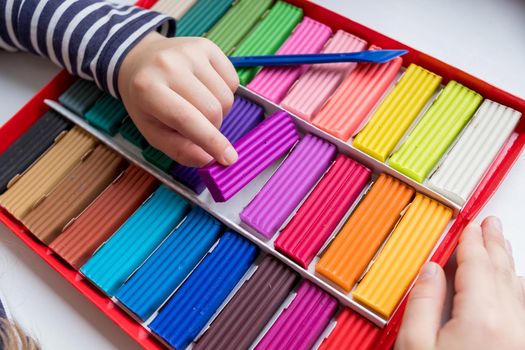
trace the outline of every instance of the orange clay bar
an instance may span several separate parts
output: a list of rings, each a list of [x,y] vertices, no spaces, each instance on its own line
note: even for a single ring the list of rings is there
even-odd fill
[[[414,193],[413,189],[399,181],[385,174],[381,174],[329,247],[316,266],[317,272],[342,287],[345,291],[349,292],[362,274],[383,242],[399,220],[402,211],[409,203]]]
[[[436,201],[418,193],[406,213],[393,232],[388,241],[367,273],[353,293],[353,298],[385,318],[389,318],[403,297],[437,242],[452,217],[452,210]]]

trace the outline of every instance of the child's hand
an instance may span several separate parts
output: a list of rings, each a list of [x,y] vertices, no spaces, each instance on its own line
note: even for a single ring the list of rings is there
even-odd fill
[[[458,266],[455,278],[455,295],[453,301],[452,318],[442,326],[441,319],[445,294],[445,277],[443,271],[439,265],[432,263],[427,264],[422,270],[419,278],[411,293],[402,325],[396,345],[396,349],[424,349],[444,349],[448,350],[493,349],[503,350],[512,349],[525,349],[525,336],[524,327],[525,321],[524,286],[523,279],[516,276],[510,245],[505,241],[501,229],[501,223],[497,218],[489,217],[480,226],[471,222],[463,232],[457,251]]]
[[[118,85],[122,99],[129,114],[151,145],[162,151],[179,163],[191,166],[202,166],[214,158],[223,165],[233,164],[239,156],[229,142],[219,131],[223,117],[233,103],[233,94],[239,83],[236,71],[228,59],[217,46],[207,39],[186,37],[168,39],[157,33],[150,33],[127,54],[120,69]]]

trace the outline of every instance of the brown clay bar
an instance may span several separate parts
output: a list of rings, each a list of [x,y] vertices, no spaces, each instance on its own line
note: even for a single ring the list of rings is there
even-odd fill
[[[40,202],[37,207],[28,214],[22,221],[30,231],[44,243],[49,243],[61,233],[65,225],[73,218],[81,213],[120,173],[125,165],[124,159],[103,145],[99,145],[59,183],[55,189]]]
[[[275,259],[268,255],[263,260],[251,278],[247,281],[243,285],[217,317],[193,348],[194,350],[213,349],[233,350],[238,349],[247,349],[256,338],[292,290],[297,276],[293,271]]]
[[[72,266],[79,269],[92,255],[133,213],[150,195],[154,191],[158,184],[156,179],[141,169],[131,165],[55,240],[51,243],[50,248],[53,250]]]
[[[74,127],[62,137],[36,162],[13,184],[9,188],[5,193],[0,196],[0,205],[15,217],[21,221],[36,205],[40,201],[53,190],[56,186],[75,166],[79,164],[84,156],[96,146],[97,140],[78,127]]]

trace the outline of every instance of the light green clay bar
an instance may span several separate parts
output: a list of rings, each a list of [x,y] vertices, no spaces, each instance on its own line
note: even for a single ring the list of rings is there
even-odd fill
[[[177,24],[177,36],[203,36],[231,7],[233,0],[199,0],[181,19]]]
[[[92,125],[108,134],[113,135],[117,132],[121,124],[127,113],[123,104],[121,101],[116,99],[109,94],[105,94],[100,98],[98,99],[94,106],[85,113],[85,119]]]
[[[296,26],[301,20],[303,16],[302,9],[279,0],[271,9],[266,16],[244,40],[240,44],[238,48],[234,51],[233,56],[269,55],[274,54],[291,34]],[[253,68],[241,68],[237,70],[241,84],[246,85],[257,73],[260,69],[258,66]]]
[[[146,160],[150,163],[154,165],[165,172],[168,172],[173,162],[174,161],[162,152],[151,146],[147,146],[143,151],[143,155]]]
[[[148,145],[147,141],[130,118],[127,118],[119,129],[119,133],[127,140],[131,143],[138,147],[142,149],[146,148]]]
[[[454,81],[450,81],[397,152],[391,157],[389,163],[391,167],[419,182],[423,182],[473,115],[483,99],[479,94]]]
[[[208,32],[207,37],[220,47],[225,54],[230,54],[235,48],[238,43],[248,34],[270,7],[274,0],[241,0],[231,8],[215,26]]]

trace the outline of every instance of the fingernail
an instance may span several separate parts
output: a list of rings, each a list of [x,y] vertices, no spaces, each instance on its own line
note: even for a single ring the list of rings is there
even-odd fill
[[[502,225],[501,220],[497,217],[490,217],[489,220],[489,225],[490,225],[500,232],[502,232]]]
[[[512,246],[509,240],[506,239],[505,242],[505,247],[508,253],[508,254],[512,256],[513,254]]]
[[[426,280],[432,278],[436,275],[437,271],[437,265],[434,263],[426,263],[423,267],[420,272],[419,278],[417,279],[422,280]]]
[[[238,160],[238,154],[235,149],[231,146],[224,151],[224,159],[226,163],[230,165],[234,163]]]

